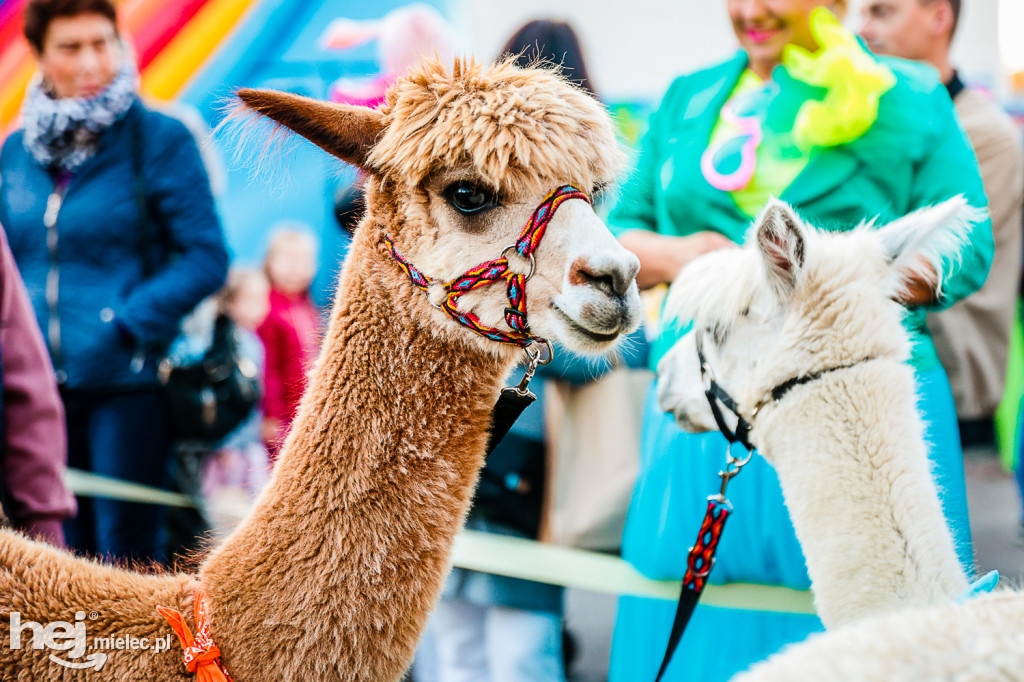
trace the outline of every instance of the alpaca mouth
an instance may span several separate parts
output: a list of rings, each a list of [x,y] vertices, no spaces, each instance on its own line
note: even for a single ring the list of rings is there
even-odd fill
[[[712,427],[704,426],[701,420],[696,418],[696,412],[692,409],[694,406],[668,388],[671,382],[664,381],[659,377],[657,384],[657,391],[658,403],[661,410],[672,415],[677,425],[683,430],[690,433],[702,433],[714,430]]]
[[[602,344],[607,344],[615,341],[621,334],[621,326],[612,333],[594,331],[584,326],[579,322],[568,315],[556,305],[552,303],[552,307],[555,311],[569,327],[572,331],[582,336],[591,341]]]

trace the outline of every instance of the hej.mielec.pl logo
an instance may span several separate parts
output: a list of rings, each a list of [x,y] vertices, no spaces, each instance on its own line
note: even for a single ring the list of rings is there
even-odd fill
[[[36,650],[47,649],[64,653],[66,659],[51,653],[48,658],[54,663],[68,668],[79,669],[91,668],[99,671],[107,661],[108,655],[102,650],[137,650],[152,649],[157,652],[170,650],[171,634],[153,639],[128,636],[116,636],[94,637],[90,646],[85,620],[94,620],[99,616],[94,612],[76,611],[74,622],[54,621],[46,625],[33,621],[22,621],[20,612],[10,612],[9,648],[18,650],[26,646],[26,636],[30,634],[27,645]]]

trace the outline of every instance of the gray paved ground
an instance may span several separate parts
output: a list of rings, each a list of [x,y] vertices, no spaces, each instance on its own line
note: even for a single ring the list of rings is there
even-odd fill
[[[979,571],[999,570],[1003,579],[1024,587],[1024,537],[1020,526],[1021,503],[1013,477],[1003,471],[992,451],[978,450],[967,453],[965,460],[972,531]],[[570,589],[567,598],[567,622],[578,643],[579,655],[571,678],[572,682],[602,682],[607,679],[607,665],[616,600],[610,596]]]
[[[977,563],[979,571],[999,570],[1002,578],[1024,585],[1024,537],[1020,521],[1022,507],[1016,484],[1011,474],[1004,472],[996,459],[994,451],[969,451],[965,458],[972,532]]]

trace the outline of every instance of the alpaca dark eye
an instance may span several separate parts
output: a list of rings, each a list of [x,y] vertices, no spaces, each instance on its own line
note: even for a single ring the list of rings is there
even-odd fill
[[[467,215],[475,214],[497,206],[496,198],[492,192],[471,182],[461,181],[454,184],[445,189],[444,195],[449,204],[459,212]]]

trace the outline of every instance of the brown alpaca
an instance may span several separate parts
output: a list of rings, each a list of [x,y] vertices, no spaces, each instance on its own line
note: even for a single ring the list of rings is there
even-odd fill
[[[515,239],[548,191],[568,183],[589,192],[613,180],[620,161],[609,118],[596,101],[548,71],[457,62],[452,72],[428,62],[396,82],[380,111],[323,103],[281,93],[242,90],[238,95],[247,105],[370,173],[367,209],[342,273],[328,330],[306,394],[268,486],[248,519],[202,563],[197,579],[208,593],[212,635],[234,680],[396,680],[408,666],[419,635],[445,578],[452,539],[462,523],[483,458],[491,411],[505,376],[523,352],[516,346],[484,339],[433,307],[424,292],[413,285],[383,244],[389,234],[403,255],[426,275],[447,281],[500,254]],[[526,287],[530,332],[582,352],[605,352],[639,321],[639,303],[634,278],[639,264],[609,234],[585,200],[569,200],[558,209],[536,251],[536,272]],[[193,632],[191,575],[144,576],[75,557],[6,531],[0,534],[0,607],[7,621],[15,610],[23,622],[75,621],[75,611],[96,612],[97,620],[84,620],[90,640],[97,636],[166,637],[172,630],[155,609],[159,604],[180,610]],[[89,680],[188,680],[176,640],[169,652],[111,651],[102,669],[81,674]],[[69,653],[23,645],[19,651],[0,645],[0,677],[5,680],[79,679],[47,657]],[[467,293],[458,303],[489,326],[504,329],[504,284]]]

